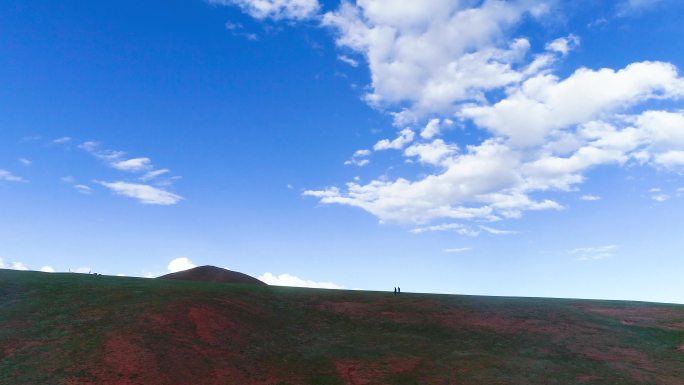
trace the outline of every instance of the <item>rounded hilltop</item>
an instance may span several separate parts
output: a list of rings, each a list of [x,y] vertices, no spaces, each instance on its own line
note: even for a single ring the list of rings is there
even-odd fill
[[[249,275],[213,266],[207,265],[193,268],[186,270],[168,274],[158,277],[158,279],[186,280],[191,281],[200,281],[220,283],[231,283],[250,284],[265,285],[267,284]]]

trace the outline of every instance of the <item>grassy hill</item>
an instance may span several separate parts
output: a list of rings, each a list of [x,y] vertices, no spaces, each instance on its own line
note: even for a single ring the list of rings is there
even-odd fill
[[[684,384],[684,306],[629,302],[436,295],[303,289],[262,286],[112,277],[75,274],[54,274],[0,270],[0,384],[148,384],[264,384],[397,385],[528,384]]]

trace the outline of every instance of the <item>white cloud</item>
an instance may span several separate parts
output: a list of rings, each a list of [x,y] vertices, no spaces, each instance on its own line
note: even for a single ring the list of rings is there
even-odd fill
[[[17,261],[9,263],[6,264],[2,258],[0,258],[0,269],[22,270],[24,271],[29,270],[27,266],[23,263]]]
[[[580,38],[577,36],[572,34],[566,37],[559,38],[548,43],[547,42],[546,48],[547,50],[560,53],[564,56],[568,54],[572,50],[576,49],[580,44]]]
[[[670,199],[670,197],[668,194],[658,193],[660,194],[655,194],[651,196],[651,199],[657,202],[662,202],[666,201]]]
[[[602,259],[609,258],[615,255],[615,252],[618,247],[617,245],[606,245],[608,246],[593,247],[589,247],[577,248],[569,251],[568,253],[576,256],[576,259],[581,261],[594,260],[598,260]]]
[[[124,171],[136,172],[149,170],[152,167],[150,159],[145,157],[141,157],[139,158],[135,158],[113,162],[110,164],[113,168]]]
[[[359,65],[358,61],[348,56],[344,55],[338,55],[337,59],[355,68],[359,66]]]
[[[481,225],[480,224],[479,228],[488,233],[495,235],[508,235],[515,234],[519,233],[517,231],[505,230],[498,229],[487,226]]]
[[[412,110],[420,115],[432,112],[440,112],[457,102],[482,98],[482,91],[498,88],[519,81],[522,75],[513,68],[523,59],[530,47],[528,39],[517,39],[507,42],[501,37],[526,14],[538,17],[550,8],[543,2],[521,1],[487,1],[479,6],[472,6],[474,2],[442,0],[410,1],[366,0],[353,3],[345,2],[335,11],[324,15],[323,24],[337,31],[337,45],[361,53],[367,58],[371,75],[371,90],[365,99],[374,104],[386,104],[409,102]]]
[[[446,166],[453,161],[452,156],[459,150],[456,144],[448,144],[441,139],[437,139],[430,143],[426,143],[414,144],[404,150],[405,157],[418,157],[418,159],[421,163],[433,165],[441,165]]]
[[[242,37],[248,40],[253,41],[258,40],[258,36],[255,33],[245,32],[242,24],[238,23],[226,22],[225,25],[226,29],[234,36]]]
[[[108,188],[118,195],[124,196],[136,199],[143,204],[160,205],[173,205],[179,203],[183,198],[180,196],[162,189],[147,185],[142,184],[130,183],[121,181],[113,182],[104,182],[100,181],[96,183]]]
[[[668,0],[623,0],[618,4],[617,11],[617,16],[627,16],[639,13],[647,10],[661,4],[666,2]]]
[[[360,149],[362,150],[357,150],[352,156],[352,158],[344,162],[345,165],[356,165],[360,167],[367,165],[370,161],[365,157],[368,157],[371,153],[371,151],[366,149]]]
[[[24,178],[17,176],[6,170],[2,169],[0,169],[0,181],[17,182],[27,182]]]
[[[197,266],[189,259],[185,257],[180,257],[172,260],[167,266],[169,272],[173,273],[190,269],[191,269]]]
[[[170,170],[166,169],[160,169],[156,170],[153,170],[146,173],[138,179],[145,182],[156,178],[159,176],[166,174],[170,172]]]
[[[48,265],[41,267],[40,271],[43,272],[51,273],[55,272],[55,269],[52,267]]]
[[[225,5],[234,5],[238,6],[245,12],[251,16],[258,19],[264,19],[268,18],[276,20],[283,19],[290,19],[301,20],[314,17],[318,12],[320,5],[317,0],[207,0],[210,4]]]
[[[462,248],[454,248],[444,249],[443,252],[446,253],[462,253],[473,250],[469,247],[464,247]]]
[[[449,119],[440,120],[439,118],[434,118],[429,121],[419,134],[424,139],[430,139],[434,137],[439,135],[444,127],[449,127],[453,125],[453,121]]]
[[[89,195],[92,193],[92,189],[89,186],[81,184],[77,184],[73,186],[78,192],[85,195]]]
[[[23,165],[29,167],[27,166],[31,166],[32,162],[30,160],[23,158],[19,158],[18,161]]]
[[[92,268],[90,267],[79,267],[75,268],[71,268],[70,267],[69,272],[73,273],[84,274],[88,274],[92,272]]]
[[[601,200],[601,197],[599,196],[593,195],[587,194],[589,195],[582,195],[580,198],[581,200],[586,201],[596,201]]]
[[[589,122],[605,114],[620,112],[629,106],[652,99],[673,98],[684,94],[684,82],[677,74],[677,70],[672,64],[659,62],[632,63],[623,69],[616,71],[605,68],[596,71],[584,68],[579,69],[563,81],[551,74],[542,74],[526,80],[507,97],[493,105],[471,105],[463,107],[459,114],[463,118],[472,119],[477,125],[486,129],[495,135],[508,138],[512,144],[522,146],[537,145],[544,142],[547,136],[559,130],[578,124]]]
[[[406,145],[414,140],[415,134],[412,130],[408,129],[404,129],[399,132],[399,136],[393,140],[385,139],[379,141],[372,147],[376,151],[381,151],[391,149],[399,150],[406,146]]]
[[[433,232],[452,231],[464,236],[476,237],[480,234],[479,231],[473,229],[465,225],[458,223],[447,223],[445,224],[435,225],[424,227],[415,228],[410,230],[411,233],[418,234],[429,232]]]
[[[580,37],[571,34],[551,41],[535,49],[527,38],[519,36],[514,29],[528,15],[534,19],[552,11],[553,2],[517,1],[462,2],[450,0],[407,1],[363,0],[355,3],[343,2],[336,11],[324,14],[323,24],[337,32],[337,46],[363,55],[372,75],[365,101],[392,114],[401,134],[395,139],[383,139],[373,146],[374,151],[393,149],[403,150],[403,163],[418,163],[429,167],[411,177],[404,173],[394,180],[383,175],[365,184],[353,179],[343,187],[337,186],[304,191],[304,195],[318,198],[323,204],[339,204],[361,208],[385,222],[425,224],[439,220],[494,220],[519,217],[527,210],[562,210],[562,204],[548,198],[548,193],[577,191],[591,169],[601,165],[626,166],[633,164],[649,165],[669,171],[684,172],[684,111],[643,111],[645,103],[679,101],[684,95],[684,81],[672,63],[649,61],[632,63],[621,69],[601,68],[580,68],[564,77],[554,74],[554,64],[568,55],[580,45]],[[435,140],[453,116],[461,119],[463,129],[484,137],[479,143],[462,146],[447,138]],[[417,136],[413,128],[423,125]]]
[[[52,140],[52,143],[57,144],[63,144],[67,143],[71,141],[71,138],[69,137],[63,137]]]
[[[329,289],[343,289],[343,287],[332,282],[319,282],[310,280],[306,280],[286,273],[276,276],[269,272],[267,272],[256,278],[270,285],[298,287],[318,288]]]

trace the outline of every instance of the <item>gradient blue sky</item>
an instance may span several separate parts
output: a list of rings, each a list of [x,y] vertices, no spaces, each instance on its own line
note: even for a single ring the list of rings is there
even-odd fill
[[[186,266],[212,264],[259,276],[272,283],[384,290],[400,285],[406,291],[494,295],[628,299],[684,303],[684,227],[681,219],[684,212],[684,80],[676,71],[684,66],[684,5],[676,0],[584,1],[424,1],[209,0],[121,1],[115,2],[8,0],[0,12],[0,267],[84,271],[152,277]]]

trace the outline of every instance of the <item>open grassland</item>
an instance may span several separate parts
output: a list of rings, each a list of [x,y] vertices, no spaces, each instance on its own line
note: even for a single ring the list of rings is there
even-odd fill
[[[0,270],[0,384],[142,384],[237,384],[289,385],[310,384],[348,385],[471,384],[602,384],[609,385],[652,384],[684,385],[684,306],[630,302],[438,295],[303,289],[248,285],[156,280],[74,274],[54,274]]]

